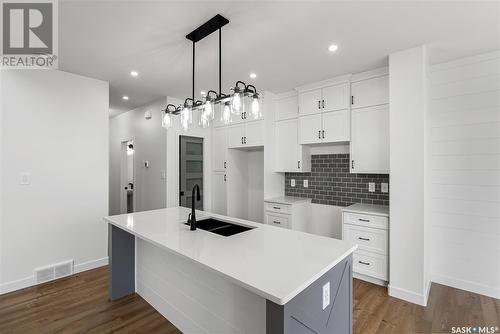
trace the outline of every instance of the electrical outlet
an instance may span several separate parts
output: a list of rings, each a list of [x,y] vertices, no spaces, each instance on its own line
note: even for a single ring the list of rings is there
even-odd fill
[[[20,185],[30,185],[30,173],[21,173],[20,176]]]
[[[323,285],[322,301],[322,305],[323,311],[330,303],[330,282],[327,282],[327,283]]]
[[[369,182],[368,185],[368,191],[371,192],[375,192],[375,183],[373,182]]]
[[[381,183],[381,192],[384,193],[388,193],[388,183]]]
[[[303,182],[303,187],[306,188],[308,187],[308,181],[306,178]]]
[[[295,187],[296,185],[295,179],[291,179],[291,187]]]

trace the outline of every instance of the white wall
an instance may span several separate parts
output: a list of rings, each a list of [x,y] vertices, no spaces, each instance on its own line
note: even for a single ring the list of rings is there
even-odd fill
[[[500,51],[433,66],[430,74],[431,84],[429,131],[429,189],[430,205],[428,214],[432,231],[432,265],[433,281],[455,287],[494,297],[500,299]]]
[[[425,47],[418,47],[389,55],[390,106],[390,262],[390,277],[389,294],[418,304],[427,305],[427,290],[430,285],[425,269],[426,265],[424,250],[424,238],[425,234],[424,219],[424,184],[425,180],[424,169],[424,153],[425,121],[427,93],[427,59]]]
[[[135,211],[153,210],[166,207],[166,162],[167,158],[166,141],[166,130],[160,125],[163,115],[162,111],[166,105],[166,97],[110,119],[110,134],[109,138],[110,154],[109,160],[110,166],[109,215],[120,214],[120,203],[122,188],[120,180],[121,170],[121,143],[132,139],[134,143],[134,182]],[[147,120],[144,116],[145,111],[149,111],[153,114],[151,119]],[[144,167],[143,161],[149,161],[149,168]]]
[[[0,74],[1,117],[0,162],[1,179],[0,246],[0,292],[4,293],[33,284],[33,268],[73,259],[76,265],[75,270],[80,271],[107,264],[107,228],[102,219],[108,212],[108,83],[60,71],[44,70],[2,70]],[[31,173],[31,185],[20,185],[20,173]]]

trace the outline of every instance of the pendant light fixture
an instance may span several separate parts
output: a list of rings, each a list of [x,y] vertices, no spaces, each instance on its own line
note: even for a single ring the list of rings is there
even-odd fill
[[[199,126],[206,128],[211,124],[215,116],[215,105],[221,105],[221,121],[225,124],[231,123],[232,119],[232,114],[240,114],[244,112],[245,104],[245,99],[251,99],[251,114],[254,119],[262,117],[260,105],[260,96],[253,85],[247,85],[241,81],[237,81],[230,94],[226,94],[222,93],[221,84],[222,63],[221,32],[221,28],[230,22],[219,14],[206,22],[185,37],[192,42],[192,97],[186,98],[183,105],[177,106],[170,104],[164,109],[164,116],[162,120],[162,126],[169,129],[173,124],[172,115],[180,115],[180,123],[183,130],[187,131],[192,127],[193,121],[193,112],[199,112]],[[212,89],[208,91],[203,101],[195,100],[195,47],[196,43],[211,34],[218,30],[219,34],[219,88],[218,93]]]

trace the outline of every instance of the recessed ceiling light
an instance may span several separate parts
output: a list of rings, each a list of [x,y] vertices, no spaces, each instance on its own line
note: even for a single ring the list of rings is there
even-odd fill
[[[257,77],[256,73],[252,73],[249,75],[251,79],[255,79]]]
[[[140,74],[136,71],[131,71],[130,74],[131,76],[136,77]]]
[[[333,52],[337,51],[338,47],[336,44],[333,44],[328,47],[328,51]]]
[[[125,100],[129,100],[129,97],[127,96],[123,96],[122,99]]]

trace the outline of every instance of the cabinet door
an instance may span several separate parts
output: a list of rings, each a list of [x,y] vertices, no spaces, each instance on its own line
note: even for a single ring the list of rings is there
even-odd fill
[[[231,114],[231,124],[239,124],[245,122],[245,112],[249,111],[247,109],[244,105],[244,107],[242,107],[242,110],[240,114]]]
[[[325,112],[346,109],[349,107],[349,83],[340,84],[328,87],[322,89],[322,111]]]
[[[244,145],[247,146],[263,146],[264,144],[264,122],[262,121],[253,121],[251,122],[247,122],[244,137]]]
[[[322,137],[323,143],[349,141],[350,139],[350,119],[348,110],[341,110],[338,111],[323,113],[322,125]]]
[[[213,130],[213,170],[218,171],[224,171],[226,164],[227,141],[226,134],[226,127],[214,127]]]
[[[352,104],[351,108],[357,108],[373,106],[389,103],[389,81],[388,76],[382,76],[352,83],[351,86]]]
[[[322,127],[321,114],[314,114],[316,115],[304,116],[299,118],[299,134],[300,144],[310,144],[321,143],[321,131]]]
[[[383,105],[381,106],[352,110],[352,138],[350,147],[351,155],[351,172],[356,173],[389,173],[389,105]]]
[[[298,139],[298,119],[291,119],[289,120],[279,121],[275,122],[275,171],[280,172],[291,172],[298,171],[299,164],[298,161],[298,150],[299,146]]]
[[[226,215],[227,211],[226,188],[226,176],[225,172],[213,172],[212,205],[212,212],[219,214]]]
[[[283,120],[287,119],[296,118],[298,114],[298,98],[297,94],[289,97],[283,98],[276,101],[276,121]]]
[[[314,90],[305,92],[299,94],[299,115],[308,115],[322,112],[321,111],[321,89]]]
[[[243,147],[244,145],[245,128],[245,124],[240,124],[238,125],[228,126],[227,129],[227,140],[228,148]]]

